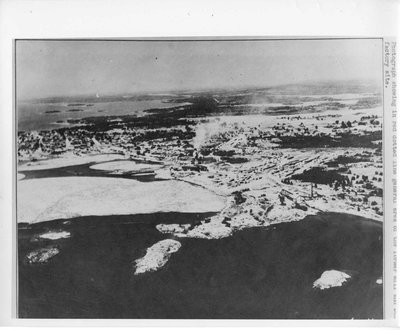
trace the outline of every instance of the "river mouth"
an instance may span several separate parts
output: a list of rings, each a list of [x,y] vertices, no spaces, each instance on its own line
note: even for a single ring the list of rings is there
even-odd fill
[[[382,224],[359,217],[334,213],[311,216],[302,221],[242,230],[227,238],[216,240],[181,238],[182,248],[174,254],[165,266],[157,271],[134,277],[132,262],[143,255],[148,247],[163,239],[175,237],[158,232],[154,226],[158,223],[196,223],[212,214],[188,214],[166,213],[129,216],[109,216],[91,217],[45,222],[27,226],[21,224],[18,231],[19,317],[26,318],[133,318],[268,319],[363,319],[370,318],[381,319],[383,315],[383,286],[376,283],[377,278],[382,278],[383,261]],[[353,277],[342,286],[323,290],[313,288],[313,283],[325,271],[332,269],[343,271]],[[45,264],[28,264],[25,255],[34,249],[48,245],[57,246],[61,252]],[[72,235],[68,238],[52,241],[34,240],[35,235],[50,230],[66,230]]]

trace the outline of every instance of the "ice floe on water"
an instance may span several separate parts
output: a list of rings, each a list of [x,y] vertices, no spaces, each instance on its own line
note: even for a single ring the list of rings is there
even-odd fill
[[[328,270],[323,273],[320,278],[315,281],[313,285],[314,288],[317,288],[322,290],[331,288],[332,287],[339,287],[349,279],[351,278],[351,276],[343,272],[342,272],[335,270]]]
[[[116,161],[108,162],[97,164],[90,166],[90,168],[95,170],[112,171],[130,172],[133,171],[144,171],[148,170],[152,171],[160,168],[163,165],[154,164],[142,163],[138,163],[134,161],[126,160],[122,160],[120,161]]]
[[[26,256],[28,263],[34,264],[38,263],[40,264],[49,262],[47,261],[60,253],[59,249],[55,247],[48,247],[46,248],[41,248],[31,252]]]
[[[42,239],[53,240],[63,239],[68,238],[71,236],[70,232],[64,231],[51,231],[38,235],[38,238]]]
[[[66,219],[83,216],[123,215],[132,214],[145,214],[159,212],[189,212],[196,213],[221,211],[225,204],[225,199],[203,188],[179,181],[158,181],[145,183],[128,179],[96,177],[60,177],[56,178],[46,178],[27,180],[23,180],[18,183],[18,222],[29,223],[34,223],[58,219]]]
[[[177,252],[181,247],[181,243],[175,240],[171,239],[167,239],[160,241],[155,244],[147,249],[144,257],[135,260],[134,265],[135,270],[133,274],[137,275],[148,272],[152,272],[157,270],[165,265],[173,253]]]

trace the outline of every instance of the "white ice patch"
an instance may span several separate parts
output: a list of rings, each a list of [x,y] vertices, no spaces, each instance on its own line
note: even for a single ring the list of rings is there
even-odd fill
[[[213,193],[203,188],[179,181],[157,181],[144,183],[129,179],[94,177],[58,177],[27,180],[18,181],[18,222],[34,223],[58,219],[67,219],[75,217],[88,216],[120,215],[137,214],[146,214],[160,212],[219,212],[224,206],[224,198]]]
[[[316,280],[313,285],[314,288],[318,288],[322,290],[331,288],[332,287],[339,287],[349,279],[351,278],[351,276],[343,272],[342,272],[335,270],[330,270],[324,272],[319,279]]]
[[[383,282],[382,278],[380,278],[376,280],[376,282],[378,285],[382,285],[383,283]]]
[[[24,178],[25,176],[25,175],[21,173],[17,173],[17,180],[20,180]]]
[[[55,240],[67,238],[68,238],[72,235],[68,232],[66,231],[58,231],[60,232],[53,231],[49,231],[49,232],[39,235],[38,237],[42,239]]]
[[[162,166],[157,164],[137,163],[133,161],[125,160],[123,161],[117,161],[102,163],[90,166],[90,168],[95,170],[112,171],[119,171],[123,172],[138,171],[153,170],[158,169]]]
[[[177,252],[181,247],[181,243],[175,240],[169,239],[165,239],[155,244],[147,249],[145,256],[139,259],[135,260],[135,270],[134,274],[137,275],[147,272],[155,271],[164,266],[167,262],[173,253]]]
[[[260,225],[260,221],[259,223],[254,217],[247,213],[243,213],[233,217],[230,222],[230,226],[234,229],[239,230],[244,228],[255,227]]]

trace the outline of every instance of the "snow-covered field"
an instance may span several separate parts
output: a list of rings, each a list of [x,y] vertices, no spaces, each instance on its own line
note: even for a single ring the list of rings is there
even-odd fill
[[[18,181],[18,210],[17,214],[18,222],[33,223],[59,219],[65,219],[82,216],[121,215],[162,212],[218,212],[225,206],[224,198],[213,193],[203,188],[179,181],[162,181],[142,183],[134,180],[115,178],[89,177],[60,177],[58,178],[47,178]]]

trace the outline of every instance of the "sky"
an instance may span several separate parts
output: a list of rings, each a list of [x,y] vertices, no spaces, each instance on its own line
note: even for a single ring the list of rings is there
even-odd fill
[[[39,98],[52,96],[99,95],[166,92],[181,90],[199,90],[219,88],[265,87],[292,83],[344,80],[368,80],[380,83],[382,72],[381,40],[369,39],[338,40],[294,40],[222,41],[53,41],[18,40],[16,44],[16,79],[18,99]]]

